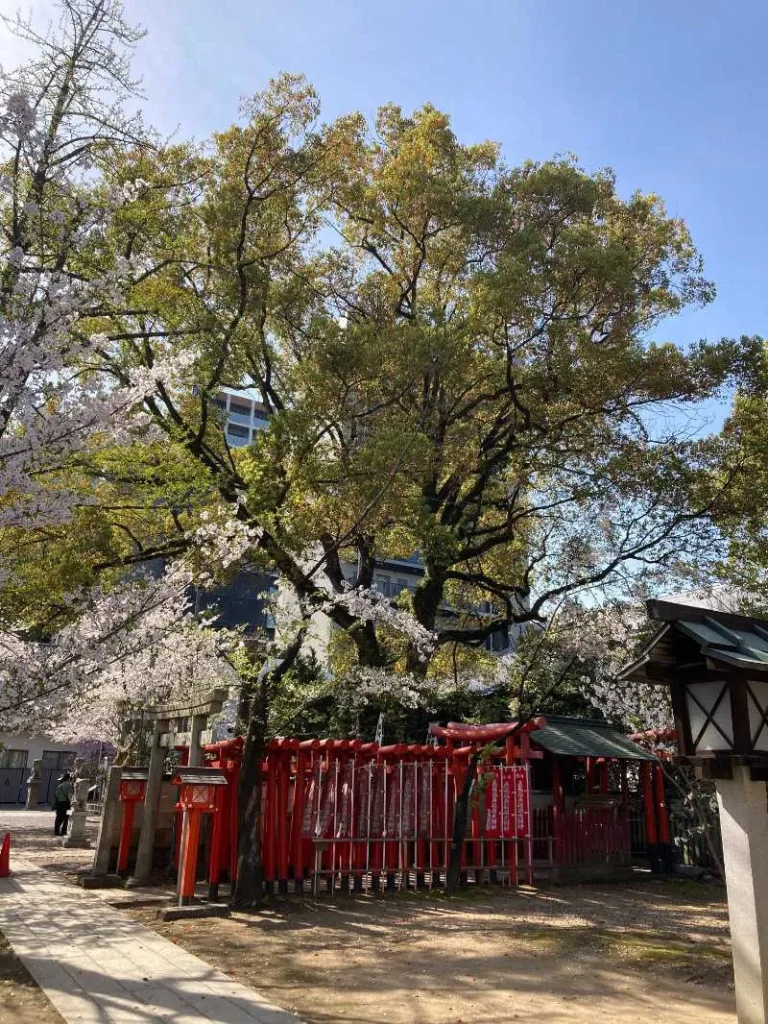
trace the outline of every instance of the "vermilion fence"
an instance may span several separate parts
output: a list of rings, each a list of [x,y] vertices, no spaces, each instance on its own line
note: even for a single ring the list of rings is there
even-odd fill
[[[362,891],[436,884],[444,879],[451,857],[455,802],[464,785],[471,748],[452,749],[418,745],[384,747],[352,741],[274,740],[263,765],[262,854],[266,886],[284,891],[310,889],[348,889]],[[533,868],[529,770],[526,764],[480,766],[471,795],[467,833],[461,849],[461,870],[475,879],[486,876],[516,884],[521,876],[530,882]],[[218,847],[213,860],[234,870],[233,846],[235,835],[230,822],[227,827],[218,827],[213,838]],[[237,812],[231,784],[224,810],[227,819]],[[212,763],[236,773],[236,764],[221,757]]]
[[[596,862],[621,865],[630,863],[629,816],[619,808],[584,808],[563,813],[558,820],[558,834],[556,838],[556,859],[562,864],[568,864]]]
[[[533,810],[534,860],[537,867],[594,863],[620,865],[629,865],[631,861],[630,820],[626,809],[620,806],[600,808],[585,808],[562,811],[556,815],[553,805]]]
[[[296,794],[292,814],[302,809],[301,842],[303,847],[298,864],[288,862],[288,874],[298,866],[304,876],[308,871],[315,880],[336,876],[341,887],[377,887],[383,878],[390,887],[425,884],[444,874],[450,862],[457,777],[445,761],[397,761],[390,763],[343,761],[337,759],[329,763],[320,761],[303,781],[304,794]],[[516,881],[521,865],[529,865],[530,811],[528,768],[524,766],[493,766],[481,770],[470,797],[469,827],[462,851],[462,866],[467,872],[502,871]],[[272,850],[265,860],[274,881]],[[266,845],[270,845],[270,833],[265,836]]]

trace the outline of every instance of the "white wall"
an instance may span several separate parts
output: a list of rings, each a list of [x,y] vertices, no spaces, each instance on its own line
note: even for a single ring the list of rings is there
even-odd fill
[[[43,751],[68,751],[74,753],[74,748],[72,744],[58,743],[38,735],[0,733],[0,748],[15,750],[27,750],[27,767],[31,768],[34,759],[43,757]]]

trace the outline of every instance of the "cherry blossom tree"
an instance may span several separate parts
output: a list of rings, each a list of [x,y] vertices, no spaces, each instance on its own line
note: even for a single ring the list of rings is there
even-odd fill
[[[161,380],[167,388],[190,363],[190,352],[178,353],[149,367],[135,367],[120,384],[97,370],[99,360],[114,341],[88,328],[95,318],[124,307],[127,290],[141,272],[126,254],[104,262],[93,255],[115,214],[134,198],[143,185],[138,179],[105,189],[100,184],[100,166],[126,147],[136,151],[150,150],[154,143],[139,114],[127,110],[139,95],[130,73],[130,55],[142,33],[126,23],[118,0],[61,0],[59,24],[40,33],[28,19],[4,19],[6,28],[33,48],[33,57],[18,67],[0,72],[0,383],[0,526],[4,556],[19,548],[33,532],[70,521],[75,509],[97,501],[96,489],[73,485],[72,465],[79,453],[122,442],[147,428],[140,406]],[[95,721],[116,703],[106,695],[116,687],[122,664],[137,684],[142,678],[141,663],[159,643],[165,656],[157,662],[173,672],[179,662],[170,657],[172,631],[185,620],[184,595],[190,574],[178,571],[159,580],[129,581],[117,588],[105,584],[67,594],[64,627],[51,631],[38,621],[35,607],[0,607],[0,714],[5,728],[47,724],[63,719],[70,735],[94,735]],[[83,695],[102,691],[105,698],[82,703]],[[0,572],[7,579],[12,558],[2,558]],[[156,683],[162,690],[168,675]]]

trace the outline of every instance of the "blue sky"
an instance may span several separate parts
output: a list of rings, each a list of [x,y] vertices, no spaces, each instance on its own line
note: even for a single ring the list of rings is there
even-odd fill
[[[754,0],[665,0],[486,0],[462,5],[453,0],[390,0],[383,2],[331,0],[126,0],[127,14],[150,30],[138,53],[152,119],[166,131],[179,126],[181,134],[201,137],[235,119],[239,96],[260,90],[279,70],[304,71],[319,91],[327,119],[355,108],[371,116],[382,102],[396,101],[409,110],[428,100],[450,114],[458,135],[467,142],[491,137],[501,142],[508,163],[573,151],[588,170],[611,165],[623,195],[638,189],[660,193],[672,214],[685,218],[705,259],[707,275],[717,283],[718,297],[709,308],[684,315],[662,328],[658,338],[683,343],[697,338],[768,332],[768,276],[766,272],[768,134],[766,128],[768,77],[763,69],[768,25],[768,4]],[[16,10],[20,0],[0,0],[0,11]],[[51,0],[32,0],[39,13],[51,7]]]
[[[428,100],[451,114],[456,132],[466,142],[490,137],[499,140],[510,163],[574,151],[589,170],[611,165],[624,195],[637,188],[661,194],[672,214],[685,218],[719,291],[714,305],[671,321],[660,335],[682,343],[699,337],[768,332],[768,276],[766,272],[768,136],[766,132],[768,77],[764,70],[768,9],[766,3],[675,0],[486,0],[470,5],[448,0],[393,0],[377,3],[348,0],[247,0],[128,0],[128,14],[139,18],[151,33],[139,56],[153,115],[163,126],[202,136],[234,119],[238,96],[259,90],[278,70],[304,71],[319,91],[327,118],[354,108],[371,115],[379,104],[393,100],[409,110]]]

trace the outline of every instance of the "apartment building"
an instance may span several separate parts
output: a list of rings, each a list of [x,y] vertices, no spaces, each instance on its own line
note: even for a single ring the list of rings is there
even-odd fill
[[[214,404],[225,413],[225,430],[228,443],[233,447],[241,447],[251,444],[258,432],[265,429],[268,424],[268,411],[264,403],[248,391],[237,391],[230,389],[222,389],[219,396],[214,400]]]

